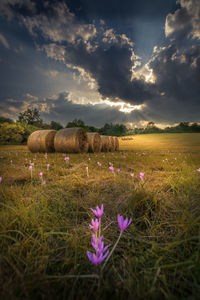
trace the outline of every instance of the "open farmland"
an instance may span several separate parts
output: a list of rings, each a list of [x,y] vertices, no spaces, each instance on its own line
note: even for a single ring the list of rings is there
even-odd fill
[[[0,186],[0,274],[1,298],[8,299],[109,299],[190,299],[199,299],[200,290],[200,169],[200,134],[154,134],[133,136],[133,140],[120,140],[120,148],[119,152],[77,154],[49,153],[47,155],[29,152],[26,146],[0,146],[0,175],[2,179]],[[104,212],[102,218],[102,232],[105,243],[111,250],[119,235],[119,229],[117,221],[117,213],[134,220],[124,232],[115,250],[101,273],[101,264],[96,268],[88,259],[86,251],[91,249],[91,230],[88,225],[94,216],[90,209],[104,203]],[[140,178],[140,172],[144,173],[144,179]],[[114,172],[109,169],[112,163]],[[28,169],[32,163],[32,171]],[[41,171],[44,176],[38,176]]]

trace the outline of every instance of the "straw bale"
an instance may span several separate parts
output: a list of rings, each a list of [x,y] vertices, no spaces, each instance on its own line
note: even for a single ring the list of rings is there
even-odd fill
[[[88,151],[91,152],[101,152],[102,147],[102,143],[100,135],[96,132],[92,133],[87,133],[89,145],[89,147]]]
[[[111,136],[109,136],[110,145],[109,150],[110,152],[111,150],[111,152],[115,150],[115,145],[114,138]]]
[[[28,138],[27,144],[28,148],[31,152],[53,152],[55,151],[54,146],[54,138],[57,131],[55,130],[36,130],[38,131],[34,131]]]
[[[115,151],[119,150],[119,142],[118,137],[115,136],[114,138],[115,144]]]
[[[104,152],[108,152],[110,148],[110,140],[108,136],[105,136],[101,135],[102,145],[102,150],[100,151]]]
[[[88,140],[87,134],[83,128],[73,127],[75,128],[65,128],[58,131],[55,136],[54,143],[55,150],[58,152],[78,153],[86,153],[88,150],[89,145]]]

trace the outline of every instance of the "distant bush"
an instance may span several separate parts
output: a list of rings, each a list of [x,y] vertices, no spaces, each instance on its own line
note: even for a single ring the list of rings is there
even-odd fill
[[[0,125],[0,144],[23,144],[27,142],[27,139],[30,134],[35,131],[41,128],[39,128],[32,125],[18,123],[10,124],[6,122],[1,124]]]
[[[25,130],[22,125],[16,124],[15,124],[4,123],[0,124],[0,143],[3,144],[18,144],[22,143],[23,139],[23,136],[25,132]]]

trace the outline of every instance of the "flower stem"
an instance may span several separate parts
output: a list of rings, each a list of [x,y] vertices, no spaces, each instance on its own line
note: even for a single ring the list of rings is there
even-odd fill
[[[101,235],[101,218],[99,218],[99,239]]]
[[[118,238],[116,242],[111,251],[107,257],[101,269],[101,273],[102,272],[107,262],[114,251],[122,235],[122,231],[121,230]]]

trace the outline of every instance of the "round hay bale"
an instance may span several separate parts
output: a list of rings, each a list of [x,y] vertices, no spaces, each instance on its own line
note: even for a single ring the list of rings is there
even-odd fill
[[[117,137],[114,137],[115,147],[115,151],[118,151],[119,149],[119,141]]]
[[[87,133],[89,145],[89,147],[88,151],[91,152],[101,152],[102,147],[102,143],[100,135],[98,133],[94,132],[95,133]]]
[[[53,152],[55,151],[54,146],[54,138],[57,131],[55,130],[36,130],[38,131],[34,131],[28,138],[27,144],[28,148],[31,152]]]
[[[59,152],[78,153],[86,153],[88,150],[89,145],[88,140],[87,134],[83,128],[80,128],[77,127],[73,128],[65,128],[58,131],[55,136],[54,141],[54,146],[56,151]]]
[[[114,138],[111,136],[109,136],[110,146],[109,151],[111,151],[111,152],[115,150],[115,145]]]
[[[101,136],[102,143],[102,147],[101,151],[104,152],[108,152],[110,148],[110,140],[108,136],[105,136],[101,135],[100,138]]]

